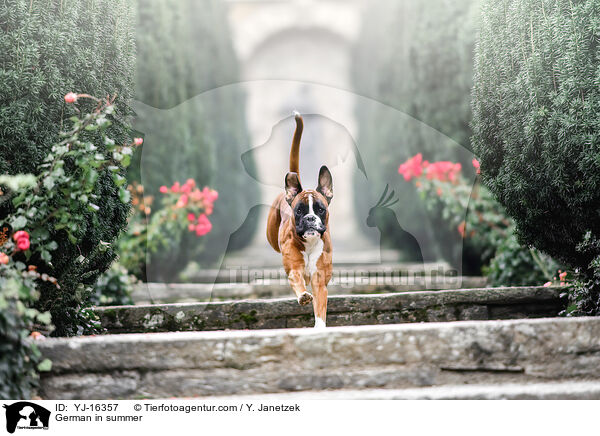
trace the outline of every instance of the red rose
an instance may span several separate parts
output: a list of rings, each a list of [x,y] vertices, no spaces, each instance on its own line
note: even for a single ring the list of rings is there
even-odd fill
[[[24,251],[28,249],[29,249],[30,245],[29,234],[25,231],[18,231],[13,234],[13,240],[14,240],[16,244],[18,249]]]
[[[29,235],[26,231],[20,230],[22,231],[18,231],[13,234],[13,240],[17,241],[18,239],[25,238],[29,239]]]
[[[20,250],[24,251],[30,248],[30,240],[27,238],[21,238],[16,241],[17,246]]]

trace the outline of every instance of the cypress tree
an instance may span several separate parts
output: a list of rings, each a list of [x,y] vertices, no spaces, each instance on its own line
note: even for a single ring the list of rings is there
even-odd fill
[[[207,94],[202,93],[239,81],[238,68],[230,37],[224,8],[218,0],[184,0],[176,2],[165,0],[140,0],[138,4],[138,22],[137,35],[138,57],[136,100],[162,111],[147,111],[139,121],[138,129],[154,132],[146,142],[140,174],[131,173],[131,178],[142,179],[147,195],[159,196],[159,186],[192,178],[201,186],[208,185],[220,193],[211,219],[214,229],[200,240],[193,234],[184,235],[178,247],[152,256],[151,263],[159,265],[165,280],[175,280],[177,274],[191,258],[206,264],[216,260],[221,253],[204,249],[215,241],[228,241],[228,231],[240,216],[244,216],[257,199],[257,190],[243,184],[243,174],[239,174],[240,156],[250,143],[246,129],[244,109],[245,103],[240,88],[229,87]],[[252,236],[250,232],[242,241],[242,245]]]
[[[589,263],[600,255],[600,221],[598,216],[600,201],[600,51],[598,43],[600,36],[600,0],[484,0],[483,5],[482,26],[476,53],[474,89],[472,97],[473,117],[473,147],[481,162],[481,173],[484,182],[516,221],[518,238],[522,244],[531,245],[559,260],[581,270],[590,278]],[[585,247],[578,246],[585,240]]]

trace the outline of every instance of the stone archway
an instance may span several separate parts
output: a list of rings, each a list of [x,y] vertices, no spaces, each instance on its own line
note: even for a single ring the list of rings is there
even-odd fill
[[[310,187],[316,184],[318,170],[322,164],[333,165],[334,185],[334,200],[331,207],[331,227],[337,263],[353,263],[357,252],[370,254],[362,257],[361,262],[380,262],[379,251],[374,236],[357,218],[354,210],[353,189],[357,168],[353,155],[348,159],[347,151],[355,146],[351,134],[355,134],[354,107],[351,91],[336,101],[328,101],[332,94],[325,95],[312,85],[329,86],[338,89],[350,91],[351,52],[360,24],[360,1],[317,1],[307,0],[289,1],[229,1],[229,15],[233,41],[240,63],[242,80],[247,83],[247,95],[246,114],[253,147],[258,148],[267,142],[277,144],[276,148],[268,147],[269,153],[266,159],[256,158],[257,172],[264,174],[272,174],[275,179],[261,180],[262,204],[269,204],[281,189],[288,163],[289,151],[294,125],[291,115],[294,109],[307,116],[301,148],[300,172],[303,184]],[[269,251],[264,234],[267,213],[265,208],[260,214],[258,228],[251,249],[260,256],[275,261],[274,253],[261,253],[261,247]],[[332,106],[336,107],[337,119],[319,116],[332,111]],[[339,161],[340,149],[345,160]],[[273,84],[282,80],[280,88]]]

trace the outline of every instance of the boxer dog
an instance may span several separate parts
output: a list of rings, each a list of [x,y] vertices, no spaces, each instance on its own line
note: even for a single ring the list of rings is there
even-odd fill
[[[293,138],[290,154],[290,168],[285,177],[285,190],[274,201],[269,212],[267,224],[267,240],[274,250],[282,254],[283,265],[290,284],[297,297],[299,305],[306,305],[312,301],[315,318],[315,327],[326,327],[327,285],[332,275],[332,248],[328,224],[329,214],[328,207],[333,196],[332,176],[326,165],[320,168],[316,190],[304,190],[301,185],[299,174],[299,155],[300,141],[303,129],[303,120],[299,113],[295,112],[296,127]],[[313,294],[306,291],[309,284]]]

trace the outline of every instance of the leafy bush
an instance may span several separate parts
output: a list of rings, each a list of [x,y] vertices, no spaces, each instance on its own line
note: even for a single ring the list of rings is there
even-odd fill
[[[76,107],[63,102],[63,96],[70,90],[102,96],[117,94],[118,109],[106,115],[112,123],[112,137],[117,144],[128,143],[129,134],[126,116],[130,111],[128,104],[131,95],[135,47],[132,30],[134,24],[131,3],[126,0],[106,0],[40,1],[6,0],[0,4],[0,50],[2,61],[0,72],[0,174],[32,173],[37,176],[42,169],[41,165],[59,139],[59,131],[66,129],[68,118],[77,113]],[[53,252],[51,268],[61,284],[60,296],[47,284],[41,284],[41,298],[37,305],[42,310],[51,309],[57,329],[54,334],[63,335],[76,333],[77,318],[72,311],[83,292],[81,286],[93,284],[99,274],[108,268],[115,256],[110,244],[126,224],[129,205],[121,201],[111,171],[105,168],[98,171],[93,190],[85,195],[95,194],[97,211],[93,211],[82,205],[77,205],[73,213],[81,217],[75,229],[53,220],[58,228],[49,225],[31,237],[37,241],[54,241],[58,246]],[[109,153],[95,131],[81,132],[80,140],[93,140],[99,154]],[[0,220],[15,213],[16,208],[11,201],[0,201]],[[67,176],[81,169],[71,157],[66,157],[62,170]],[[77,105],[84,113],[93,110],[97,103],[88,98]],[[76,241],[69,237],[69,231]]]
[[[473,113],[473,147],[481,162],[482,179],[516,223],[516,233],[520,243],[530,245],[579,270],[584,282],[592,284],[595,276],[591,263],[600,255],[600,248],[578,249],[588,231],[592,240],[600,238],[600,221],[597,214],[600,201],[600,132],[597,121],[600,110],[600,60],[598,50],[600,0],[543,0],[510,0],[502,2],[487,0],[483,4],[483,14],[480,39],[476,50],[475,79],[472,100]],[[583,310],[598,314],[595,304]]]
[[[133,286],[137,280],[135,276],[131,275],[127,269],[116,261],[111,266],[109,270],[100,275],[94,287],[93,293],[91,296],[91,303],[98,306],[129,305],[134,303],[131,297]]]
[[[433,162],[423,161],[421,154],[417,154],[401,165],[399,171],[406,181],[414,180],[421,197],[430,211],[439,213],[447,228],[459,232],[464,241],[469,241],[470,253],[464,253],[479,259],[483,266],[483,271],[492,286],[538,285],[550,279],[559,266],[553,260],[533,249],[529,249],[518,244],[514,235],[514,222],[506,216],[504,209],[493,197],[488,189],[478,183],[471,185],[462,174],[462,164],[445,161]],[[473,160],[473,165],[479,172],[479,161]]]
[[[1,199],[3,204],[10,202],[15,212],[0,220],[0,225],[10,229],[16,244],[14,256],[16,261],[35,265],[44,278],[52,275],[52,280],[43,280],[41,296],[36,306],[42,310],[50,310],[59,335],[78,333],[94,327],[81,310],[89,305],[90,288],[85,285],[100,272],[90,263],[99,258],[106,258],[105,253],[110,250],[110,241],[99,241],[94,247],[85,247],[91,227],[100,225],[100,219],[106,212],[98,205],[107,200],[97,188],[103,182],[102,177],[108,178],[113,186],[112,197],[128,206],[130,198],[121,169],[129,164],[134,144],[118,145],[105,134],[111,123],[108,118],[114,111],[113,100],[98,100],[89,96],[70,93],[64,99],[75,102],[79,97],[97,101],[97,107],[93,112],[80,118],[75,116],[71,118],[72,128],[63,134],[64,139],[53,146],[44,160],[35,169],[36,176],[0,176],[0,185],[5,185],[6,193]],[[61,261],[62,249],[66,242],[78,251],[69,270]],[[86,133],[94,133],[102,139],[99,146],[86,139]],[[141,143],[137,138],[135,144]]]
[[[0,381],[0,399],[30,398],[38,382],[38,371],[51,369],[51,362],[47,359],[42,360],[41,353],[29,335],[32,330],[43,330],[48,333],[51,329],[50,312],[41,313],[31,307],[40,295],[35,282],[41,279],[41,274],[37,272],[34,266],[28,267],[23,263],[6,254],[8,250],[18,250],[16,242],[12,244],[9,240],[3,240],[1,245],[0,260]],[[6,232],[1,235],[6,236]],[[46,276],[46,280],[51,279]]]
[[[575,271],[573,284],[565,293],[568,299],[568,305],[566,309],[562,314],[568,316],[596,315],[600,313],[600,254],[590,262],[585,272],[578,268]],[[600,249],[600,240],[593,237],[591,232],[587,232],[582,242],[577,246],[577,250],[583,252],[598,252]]]
[[[191,178],[201,186],[211,186],[220,193],[220,207],[215,212],[214,221],[220,224],[200,242],[193,234],[183,234],[179,246],[152,253],[150,259],[164,275],[163,280],[173,280],[191,258],[206,264],[213,262],[223,254],[217,250],[207,250],[213,241],[228,241],[231,230],[258,200],[258,190],[255,185],[247,185],[241,169],[240,157],[250,144],[245,121],[245,100],[241,89],[234,87],[221,88],[217,92],[201,95],[224,85],[239,82],[238,64],[231,43],[225,8],[219,0],[140,0],[138,4],[138,19],[137,36],[138,56],[136,86],[136,99],[161,111],[144,112],[135,126],[144,134],[148,146],[143,157],[143,167],[132,167],[130,181],[142,182],[147,195],[158,196],[160,186]],[[241,246],[249,241],[254,233],[252,228],[241,240]]]
[[[435,160],[454,160],[466,165],[470,161],[469,144],[471,114],[469,100],[472,78],[472,51],[475,41],[479,0],[428,0],[424,1],[402,0],[383,0],[369,5],[363,19],[363,25],[354,54],[352,72],[353,88],[359,93],[404,112],[414,118],[387,117],[389,110],[380,106],[356,107],[359,132],[358,143],[361,148],[381,158],[366,163],[370,192],[366,193],[359,189],[355,190],[355,201],[359,210],[367,210],[373,198],[377,198],[382,187],[394,180],[398,163],[420,152]],[[458,256],[451,232],[438,218],[438,211],[421,210],[415,191],[401,185],[393,185],[401,204],[410,204],[416,207],[398,208],[396,212],[400,222],[422,222],[420,233],[415,235],[421,244],[424,256],[430,259],[443,258],[451,261]],[[396,245],[402,235],[394,232],[398,225],[391,221],[385,230],[386,238]],[[427,134],[434,129],[455,141],[447,146]],[[475,265],[465,264],[462,270],[476,272],[481,265],[475,260]],[[423,129],[421,121],[433,129]]]
[[[549,280],[553,275],[559,269],[560,265],[550,257],[536,250],[521,246],[518,242],[514,232],[514,225],[510,227],[510,233],[496,248],[494,255],[489,264],[483,268],[483,272],[492,286],[516,286],[539,285],[545,280]]]

